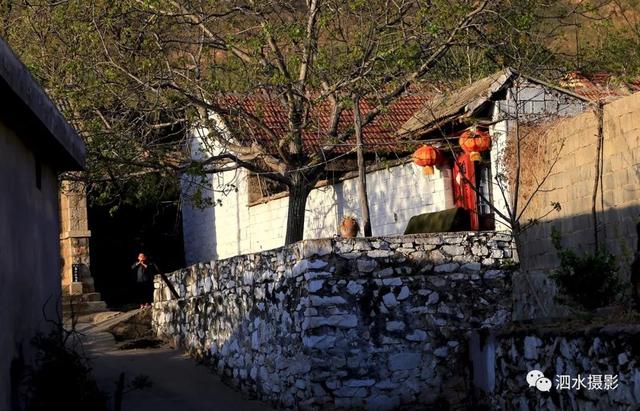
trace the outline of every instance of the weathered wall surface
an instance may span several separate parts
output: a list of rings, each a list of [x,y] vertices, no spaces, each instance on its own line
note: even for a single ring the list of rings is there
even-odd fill
[[[229,257],[240,254],[272,249],[284,245],[288,197],[278,198],[265,203],[248,206],[247,171],[238,171],[221,173],[210,179],[205,185],[212,187],[220,187],[231,183],[238,189],[225,194],[217,192],[209,193],[213,201],[220,200],[222,204],[204,209],[193,208],[187,201],[183,205],[183,224],[185,257],[188,264]],[[436,170],[433,176],[426,176],[410,163],[368,173],[367,182],[373,235],[377,236],[399,234],[403,232],[409,219],[416,214],[442,210],[453,207],[451,169]],[[312,191],[307,200],[304,239],[331,237],[338,232],[339,223],[344,215],[353,215],[361,221],[357,197],[356,179],[348,179],[336,184],[318,188]],[[190,181],[184,180],[183,191],[189,193]]]
[[[62,289],[69,294],[79,294],[93,291],[93,281],[90,270],[90,259],[89,246],[91,233],[88,228],[88,222],[86,196],[84,184],[78,182],[62,181],[60,185],[60,246]],[[73,264],[79,264],[79,277],[73,285]]]
[[[513,250],[509,235],[492,233],[453,233],[379,238],[309,240],[279,249],[196,265],[169,275],[182,297],[175,301],[161,279],[157,278],[153,310],[153,326],[159,337],[175,340],[196,356],[210,359],[218,371],[235,385],[281,406],[308,409],[351,407],[365,407],[369,409],[391,409],[403,403],[466,405],[469,384],[465,335],[471,329],[502,325],[510,320],[510,264]]]
[[[11,385],[10,366],[12,360],[22,358],[28,362],[32,353],[31,340],[37,331],[46,331],[52,326],[45,321],[44,315],[53,320],[57,319],[60,297],[58,205],[57,175],[46,162],[42,163],[41,189],[36,187],[36,162],[34,155],[14,133],[0,122],[0,325],[2,330],[0,334],[0,409],[6,410],[11,409],[10,402]]]
[[[640,327],[627,325],[610,327],[580,328],[572,332],[565,327],[546,329],[542,327],[530,330],[521,330],[502,335],[487,336],[474,342],[485,351],[481,356],[479,350],[475,353],[474,368],[486,370],[484,392],[478,391],[478,397],[495,409],[506,410],[515,409],[540,410],[635,410],[640,402],[640,367],[637,362],[640,339]],[[527,383],[526,376],[531,370],[540,370],[553,384],[549,393],[541,392]],[[570,381],[567,387],[567,375]],[[564,382],[560,386],[560,377]]]
[[[590,111],[569,119],[564,120],[549,131],[550,146],[564,144],[560,155],[547,182],[542,187],[544,191],[537,194],[524,218],[539,218],[548,211],[550,202],[559,202],[562,208],[560,212],[551,214],[525,234],[522,263],[531,269],[547,269],[555,266],[557,260],[549,238],[552,226],[559,228],[563,237],[563,245],[590,250],[594,243],[592,211],[597,153],[598,131],[598,120],[595,112]],[[635,227],[640,215],[640,123],[637,119],[640,115],[640,93],[614,101],[604,106],[602,187],[599,182],[596,203],[600,242],[611,252],[623,258],[623,263],[629,263],[633,258],[637,239]],[[545,170],[526,170],[540,174]]]
[[[516,301],[515,319],[561,315],[566,311],[554,304],[555,287],[546,274],[559,263],[550,239],[553,226],[560,230],[563,246],[584,251],[593,251],[595,240],[592,210],[596,170],[598,131],[598,118],[595,111],[588,111],[575,117],[563,120],[548,131],[546,153],[547,161],[553,161],[556,150],[563,145],[551,174],[540,191],[534,196],[530,206],[523,216],[524,220],[541,217],[548,213],[552,202],[558,202],[561,206],[560,212],[554,212],[541,219],[540,223],[527,230],[522,237],[522,249],[521,262],[524,269],[519,280],[514,282],[514,297]],[[602,180],[598,182],[598,190],[596,198],[597,222],[599,243],[618,257],[622,281],[626,281],[637,244],[636,226],[640,215],[640,122],[636,121],[640,114],[640,92],[604,105],[603,125]],[[546,169],[525,169],[525,173],[535,173],[540,180]]]

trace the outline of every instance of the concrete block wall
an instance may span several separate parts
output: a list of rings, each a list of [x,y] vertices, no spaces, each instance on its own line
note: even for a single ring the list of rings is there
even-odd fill
[[[525,219],[541,217],[547,211],[551,202],[559,202],[562,208],[560,212],[551,214],[524,234],[522,263],[525,267],[534,270],[547,270],[557,265],[557,259],[549,238],[552,225],[562,232],[564,246],[591,251],[595,242],[592,212],[592,199],[594,188],[597,153],[598,121],[595,111],[588,111],[575,117],[564,120],[548,131],[548,150],[550,154],[560,144],[564,142],[560,157],[543,189],[535,196],[531,206],[524,215]],[[616,100],[604,106],[602,183],[598,182],[598,191],[596,204],[599,242],[620,258],[623,272],[627,273],[636,248],[637,239],[635,226],[640,216],[640,124],[637,120],[640,115],[640,93]]]
[[[623,257],[625,263],[629,263],[633,258],[636,247],[637,236],[635,230],[635,226],[640,220],[640,120],[640,92],[632,96],[615,101],[605,106],[603,155],[604,159],[603,181],[605,209],[601,218],[605,229],[602,236],[608,248],[613,252]]]

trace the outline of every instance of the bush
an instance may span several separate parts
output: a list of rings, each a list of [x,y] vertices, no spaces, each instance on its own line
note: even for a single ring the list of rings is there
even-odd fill
[[[601,249],[593,253],[587,252],[579,254],[574,251],[563,248],[559,231],[553,227],[552,234],[552,241],[560,259],[560,267],[551,273],[551,277],[555,282],[560,292],[564,295],[565,299],[560,298],[561,303],[591,310],[609,305],[614,302],[617,295],[621,290],[621,285],[618,279],[618,265],[615,257],[606,250]]]
[[[25,388],[26,411],[47,411],[51,410],[82,411],[90,410],[97,411],[107,411],[107,395],[99,390],[86,359],[74,351],[66,347],[59,332],[55,331],[48,335],[39,334],[32,341],[33,346],[37,349],[35,363],[28,369],[22,383]]]

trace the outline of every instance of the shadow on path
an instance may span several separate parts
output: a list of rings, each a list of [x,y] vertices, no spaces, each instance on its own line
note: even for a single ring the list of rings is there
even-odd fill
[[[273,410],[269,406],[261,402],[249,399],[246,395],[224,384],[209,367],[197,365],[195,361],[180,351],[166,347],[125,350],[119,350],[112,335],[99,326],[86,330],[84,336],[85,347],[93,368],[93,373],[99,386],[112,400],[120,373],[125,372],[126,385],[139,375],[147,375],[153,386],[142,390],[133,390],[123,395],[122,411],[166,411],[237,410],[262,411]]]

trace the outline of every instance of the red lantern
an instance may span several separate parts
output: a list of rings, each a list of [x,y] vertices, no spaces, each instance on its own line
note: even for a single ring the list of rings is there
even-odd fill
[[[426,176],[434,173],[433,167],[437,164],[440,158],[440,154],[438,150],[431,146],[427,145],[423,145],[414,152],[412,156],[413,162],[417,165],[423,168],[423,172]]]
[[[480,161],[481,157],[480,152],[488,150],[491,144],[491,139],[488,132],[477,129],[473,130],[468,130],[461,134],[459,141],[460,146],[464,152],[469,153],[471,161]]]

